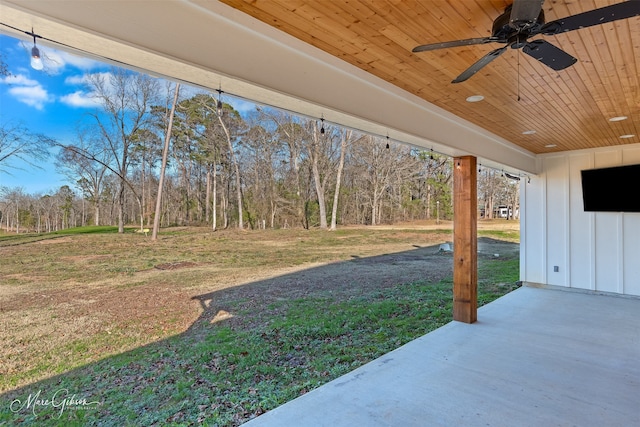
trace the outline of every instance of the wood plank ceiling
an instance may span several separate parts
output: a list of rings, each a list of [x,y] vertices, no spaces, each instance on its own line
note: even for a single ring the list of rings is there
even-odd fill
[[[227,4],[478,125],[534,153],[573,150],[640,142],[640,17],[624,20],[544,38],[579,59],[574,66],[559,72],[554,71],[518,50],[509,50],[466,82],[455,84],[449,82],[485,54],[502,45],[488,44],[417,53],[410,52],[417,45],[461,39],[490,36],[493,19],[502,13],[512,0],[220,0]],[[613,4],[620,0],[546,0],[543,7],[547,22],[563,17]],[[483,95],[484,101],[471,103],[465,101],[470,95]],[[627,120],[611,122],[610,117],[627,116]],[[624,135],[635,135],[628,138],[619,138]],[[533,130],[535,134],[522,134]]]

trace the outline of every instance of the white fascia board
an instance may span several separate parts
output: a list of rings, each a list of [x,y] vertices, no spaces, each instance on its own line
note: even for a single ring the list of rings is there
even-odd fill
[[[119,1],[53,0],[4,0],[0,5],[1,22],[29,31],[32,26],[37,34],[95,55],[129,65],[138,69],[212,89],[222,88],[227,93],[313,117],[324,117],[327,121],[383,136],[388,134],[391,139],[452,156],[475,155],[484,165],[506,168],[536,174],[538,163],[534,154],[391,84],[228,6],[216,1],[194,0]]]

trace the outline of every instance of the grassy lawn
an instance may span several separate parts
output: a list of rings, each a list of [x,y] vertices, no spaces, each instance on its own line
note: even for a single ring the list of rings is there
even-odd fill
[[[317,231],[291,230],[210,233],[202,229],[180,229],[164,233],[156,244],[134,232],[118,235],[109,230],[49,236],[25,236],[23,241],[8,235],[0,235],[1,275],[8,278],[0,284],[0,316],[4,346],[0,402],[0,424],[33,423],[40,425],[236,425],[292,399],[452,320],[451,254],[438,253],[432,246],[452,238],[447,230],[391,230],[347,229],[332,233]],[[479,302],[485,304],[515,288],[518,277],[518,256],[512,247],[499,257],[492,256],[497,247],[491,247],[491,255],[479,256]],[[19,409],[30,398],[51,399],[58,390],[57,401],[72,397],[64,408],[51,404]]]

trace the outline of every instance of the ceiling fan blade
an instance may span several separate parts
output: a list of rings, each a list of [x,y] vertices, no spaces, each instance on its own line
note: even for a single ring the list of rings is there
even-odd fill
[[[416,47],[411,51],[415,53],[418,52],[428,51],[446,48],[464,46],[482,44],[500,41],[495,38],[489,37],[485,37],[483,38],[476,38],[453,41],[437,43],[422,45]]]
[[[575,30],[618,20],[630,18],[636,16],[640,16],[640,1],[636,0],[630,0],[604,7],[553,21],[547,23],[541,28],[540,33],[547,35],[552,35]]]
[[[573,65],[577,60],[576,58],[554,45],[543,40],[535,40],[527,43],[523,48],[523,52],[551,68],[557,71],[562,70]]]
[[[490,52],[484,56],[452,81],[452,83],[457,83],[464,82],[475,74],[492,61],[498,57],[505,52],[509,45],[496,49]]]
[[[514,0],[511,11],[510,20],[510,25],[515,28],[529,27],[536,22],[540,14],[544,0]]]

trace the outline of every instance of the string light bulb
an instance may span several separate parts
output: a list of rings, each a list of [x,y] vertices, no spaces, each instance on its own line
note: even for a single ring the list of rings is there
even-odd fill
[[[433,148],[431,148],[430,153],[430,160],[434,160],[434,155]]]
[[[387,134],[386,139],[386,149],[389,149],[390,147],[389,141],[389,137]]]
[[[220,87],[217,91],[219,95],[216,106],[217,108],[217,113],[220,117],[223,113],[223,105],[221,101],[221,95],[223,92]]]
[[[36,37],[38,37],[33,31],[33,27],[31,33],[27,33],[33,36],[33,46],[31,50],[31,55],[30,64],[32,68],[38,71],[43,70],[44,66],[41,57],[40,52],[36,44]]]
[[[324,118],[322,116],[321,121],[321,125],[320,132],[321,134],[325,134],[324,122]]]
[[[32,68],[36,70],[40,71],[44,68],[43,63],[41,59],[39,49],[34,45],[31,52],[31,58],[30,63]]]

